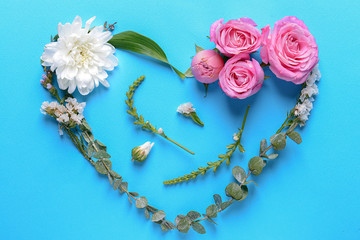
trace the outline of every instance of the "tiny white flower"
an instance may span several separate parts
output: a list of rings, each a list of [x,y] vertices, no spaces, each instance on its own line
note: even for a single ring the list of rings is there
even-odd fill
[[[189,114],[196,111],[195,110],[193,107],[193,104],[190,102],[187,103],[182,104],[177,108],[177,112],[181,113],[182,114]]]
[[[112,71],[118,64],[118,59],[114,56],[115,48],[107,42],[112,38],[111,31],[104,31],[104,26],[98,26],[90,29],[90,25],[94,21],[95,16],[87,21],[84,29],[82,26],[82,19],[77,15],[71,25],[70,23],[63,24],[58,23],[58,34],[59,38],[54,42],[47,44],[41,57],[42,65],[50,68],[51,71],[56,71],[59,88],[63,90],[67,89],[69,93],[73,93],[77,87],[81,95],[86,95],[101,83],[106,87],[110,86],[106,79],[108,75],[106,71]]]
[[[44,101],[41,106],[40,112],[45,115],[47,114],[46,110],[49,106],[50,105],[48,101]]]
[[[55,120],[57,120],[57,121],[61,123],[65,123],[69,121],[69,117],[67,113],[63,114]]]
[[[61,128],[60,124],[58,124],[58,131],[60,136],[62,136],[64,134],[62,129]]]
[[[159,128],[158,131],[159,134],[163,134],[164,132],[162,128]]]
[[[140,162],[144,161],[147,157],[150,152],[152,147],[153,147],[154,143],[151,143],[149,140],[142,145],[138,147],[133,148],[132,151],[132,160],[134,160]]]
[[[238,133],[234,133],[233,135],[233,139],[234,141],[238,141],[239,139],[238,135],[236,134]]]

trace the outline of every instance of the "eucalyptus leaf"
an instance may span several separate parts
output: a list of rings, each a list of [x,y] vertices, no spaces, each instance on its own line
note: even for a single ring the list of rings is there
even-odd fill
[[[95,140],[94,143],[98,150],[102,150],[106,152],[107,148],[104,144],[97,140]]]
[[[209,206],[208,206],[206,210],[206,214],[207,216],[212,218],[217,216],[217,206],[213,204]]]
[[[246,173],[244,169],[238,166],[236,166],[232,169],[232,173],[235,179],[240,183],[245,179],[246,175]]]
[[[152,215],[151,220],[153,222],[158,222],[164,219],[166,215],[164,211],[160,210],[156,212]]]
[[[205,219],[212,223],[214,224],[218,224],[211,218],[209,217]]]
[[[222,199],[220,195],[218,194],[214,194],[213,196],[215,203],[220,210],[221,207]]]
[[[284,149],[286,145],[286,137],[284,133],[281,133],[273,135],[270,139],[271,144],[273,145],[274,150],[279,151]]]
[[[107,174],[108,178],[109,181],[111,185],[113,185],[114,181],[113,177],[109,174]]]
[[[88,144],[92,143],[94,141],[94,137],[92,133],[90,132],[88,132],[84,131],[83,137]]]
[[[119,189],[120,193],[123,193],[127,191],[128,187],[128,183],[126,182],[121,182],[120,187],[119,185]]]
[[[226,187],[225,191],[226,195],[235,199],[236,200],[240,200],[242,198],[242,194],[243,194],[242,190],[239,184],[235,183],[231,183]]]
[[[177,229],[181,232],[183,233],[187,233],[189,231],[190,227],[190,223],[184,218],[180,220],[177,225]]]
[[[144,197],[140,197],[136,200],[135,205],[136,207],[140,209],[145,208],[147,206],[148,200]]]
[[[260,147],[259,154],[263,153],[266,149],[267,147],[267,140],[266,139],[262,139],[260,143]]]
[[[138,197],[139,195],[139,193],[135,192],[129,192],[129,194],[135,197]]]
[[[190,211],[187,215],[190,219],[192,221],[193,221],[201,217],[201,214],[198,212],[194,211]]]
[[[271,153],[273,154],[270,154],[266,157],[269,159],[276,159],[277,158],[279,154],[275,153]]]
[[[116,190],[118,189],[122,181],[123,180],[117,179],[116,179],[113,185],[113,189]]]
[[[85,119],[84,117],[81,123],[80,128],[81,131],[85,131],[92,132],[92,130],[90,126]]]
[[[221,209],[224,210],[232,204],[233,202],[234,201],[231,200],[221,203]]]
[[[121,177],[119,174],[112,170],[111,169],[110,174],[115,178],[120,179]]]
[[[95,161],[95,167],[98,172],[102,174],[108,174],[108,170],[107,169],[103,163],[104,162],[108,168],[109,169],[111,169],[112,164],[110,160],[108,159],[104,159],[100,160],[99,159],[96,163]]]
[[[163,222],[162,222],[160,226],[161,226],[162,231],[168,231],[169,229],[167,225]]]
[[[145,215],[146,219],[149,219],[150,218],[150,214],[148,209],[146,207],[145,209]]]
[[[175,224],[178,225],[180,220],[184,219],[185,218],[187,217],[184,215],[177,215],[177,217],[175,219]]]
[[[293,131],[289,133],[288,136],[288,137],[298,144],[300,144],[302,141],[301,135],[297,132],[295,131]]]
[[[163,223],[167,225],[169,229],[176,229],[176,224],[175,226],[172,222],[168,221],[164,221]]]
[[[185,75],[170,64],[165,53],[159,45],[149,38],[145,36],[135,32],[131,31],[126,31],[121,33],[120,33],[113,36],[109,43],[115,47],[115,48],[122,49],[152,57],[167,64],[183,79],[185,78]]]
[[[193,222],[191,226],[192,226],[193,230],[200,234],[205,234],[206,232],[205,227],[204,229],[203,225],[198,222]]]
[[[187,78],[195,77],[194,76],[192,72],[191,67],[190,67],[186,70],[185,75]]]
[[[97,152],[92,156],[97,159],[109,158],[111,157],[108,153],[103,150],[101,150]]]
[[[251,158],[248,164],[248,166],[250,170],[255,175],[259,175],[262,171],[264,166],[264,162],[262,158],[260,157],[255,157]]]
[[[89,144],[87,148],[87,154],[90,159],[95,151],[94,146],[93,148],[92,144]]]

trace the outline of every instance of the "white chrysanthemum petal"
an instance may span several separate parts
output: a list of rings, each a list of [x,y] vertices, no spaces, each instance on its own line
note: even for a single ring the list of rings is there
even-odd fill
[[[82,28],[82,20],[78,15],[74,20],[72,24],[68,23],[63,25],[59,22],[58,29],[59,39],[55,42],[50,43],[45,46],[44,51],[41,57],[44,66],[50,67],[51,71],[55,71],[58,78],[58,85],[63,90],[68,89],[68,92],[73,92],[77,87],[80,93],[85,95],[92,91],[100,82],[105,86],[110,86],[106,80],[108,74],[104,71],[112,71],[118,64],[118,59],[114,56],[115,48],[106,42],[112,38],[110,31],[105,31],[103,26],[94,27],[89,33],[90,26],[95,17],[92,18],[87,21],[84,28]]]

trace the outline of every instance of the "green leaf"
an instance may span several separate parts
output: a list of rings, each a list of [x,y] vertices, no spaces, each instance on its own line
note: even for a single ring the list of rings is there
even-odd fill
[[[146,207],[145,209],[145,215],[146,219],[149,219],[150,218],[150,214],[148,209]]]
[[[208,217],[205,219],[214,224],[217,224],[212,218]]]
[[[196,52],[197,53],[204,50],[205,49],[195,44],[195,48]]]
[[[184,218],[180,220],[177,225],[177,229],[181,232],[183,233],[187,233],[188,232],[190,228],[190,224],[186,218]]]
[[[135,197],[138,197],[140,195],[136,192],[129,192],[129,194]]]
[[[238,166],[236,166],[232,169],[232,173],[235,179],[240,183],[243,181],[246,176],[246,173],[244,169]]]
[[[120,33],[113,36],[109,43],[113,45],[115,48],[122,49],[134,52],[155,58],[156,59],[165,63],[169,64],[178,75],[179,75],[183,80],[186,76],[169,63],[166,55],[159,45],[149,38],[138,33],[131,31],[126,31],[121,33]]]
[[[106,152],[107,148],[104,144],[97,140],[95,140],[94,143],[98,150],[102,150]]]
[[[190,67],[186,70],[185,75],[187,78],[195,77],[194,76],[192,72],[191,67]]]
[[[160,210],[156,212],[152,215],[151,220],[153,222],[158,222],[164,219],[166,215],[164,211]]]
[[[248,164],[248,166],[250,170],[255,175],[259,175],[261,173],[264,166],[264,162],[262,158],[260,157],[255,157],[251,158]]]
[[[112,164],[110,160],[108,159],[101,159],[103,160],[99,160],[95,163],[95,167],[98,172],[102,174],[108,174],[108,171],[103,163],[103,161],[110,170],[112,165]]]
[[[217,206],[213,204],[209,206],[208,206],[206,210],[206,215],[212,218],[217,216]]]
[[[215,203],[220,210],[221,207],[222,199],[220,195],[218,194],[214,194],[213,196]]]
[[[90,157],[91,158],[93,154],[95,151],[95,150],[92,145],[93,144],[89,144],[87,148],[88,154],[87,152],[88,157]]]
[[[144,197],[140,197],[136,200],[135,205],[136,207],[140,209],[145,208],[147,206],[148,200]]]
[[[107,174],[108,178],[109,181],[111,185],[113,185],[114,181],[113,177],[109,174]]]
[[[191,226],[192,226],[193,230],[200,234],[205,234],[206,232],[205,227],[204,229],[203,225],[198,222],[193,222]]]
[[[83,118],[82,123],[80,126],[80,130],[82,131],[86,131],[91,132],[92,130],[91,128],[85,119],[86,118]]]
[[[84,132],[83,136],[86,142],[89,144],[94,141],[94,137],[92,133],[90,132]]]
[[[190,211],[187,215],[190,219],[192,221],[193,221],[201,217],[201,214],[198,212],[194,211]]]
[[[121,182],[120,186],[119,187],[119,192],[122,193],[126,192],[128,188],[128,183],[126,182]]]
[[[302,141],[301,135],[297,132],[295,131],[293,131],[288,134],[288,135],[290,139],[291,139],[298,144],[300,144]]]
[[[108,153],[103,150],[97,152],[92,156],[97,159],[109,158],[111,157]]]
[[[273,154],[270,154],[266,157],[269,159],[276,159],[277,158],[279,154],[275,153],[271,153]]]
[[[245,152],[245,150],[241,144],[239,144],[238,147],[239,151],[243,153]]]
[[[271,144],[273,145],[274,150],[279,151],[284,149],[286,145],[286,137],[284,133],[281,133],[273,135],[270,139]]]
[[[177,215],[176,219],[175,220],[175,224],[178,225],[180,221],[181,220],[186,218],[186,220],[187,218],[190,224],[191,222],[191,221],[187,216],[183,215]]]
[[[224,210],[232,204],[233,202],[234,201],[231,200],[221,203],[221,209]]]
[[[166,225],[168,225],[166,226],[170,229],[176,229],[176,224],[175,226],[172,222],[168,221],[167,221],[162,222]]]
[[[263,153],[266,149],[267,147],[267,140],[266,139],[262,139],[260,143],[260,147],[259,154]]]
[[[204,126],[204,124],[197,115],[196,112],[191,112],[190,115],[193,121],[199,125],[202,126]]]
[[[123,180],[117,179],[116,179],[113,185],[113,189],[116,190],[118,189],[122,181]]]
[[[240,199],[237,200],[241,201],[243,200],[247,197],[248,193],[248,187],[245,185],[241,185],[242,195]]]
[[[112,170],[111,169],[110,174],[115,178],[120,179],[121,177],[119,174]]]
[[[243,192],[242,189],[239,184],[235,183],[231,183],[226,187],[225,191],[226,195],[235,199],[236,200],[241,200],[243,196]]]
[[[162,222],[160,226],[161,226],[162,231],[168,231],[169,229],[167,225],[163,222]]]

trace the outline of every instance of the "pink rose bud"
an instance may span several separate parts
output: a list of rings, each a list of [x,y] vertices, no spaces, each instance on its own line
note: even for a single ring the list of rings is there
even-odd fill
[[[231,20],[223,24],[223,19],[218,20],[214,22],[211,26],[210,31],[210,40],[216,44],[216,48],[224,55],[228,57],[231,57],[241,53],[247,53],[249,54],[259,49],[261,45],[261,34],[260,30],[256,28],[256,24],[253,20],[249,18],[244,17],[236,20]]]
[[[315,65],[319,62],[318,53],[318,48],[314,38],[303,21],[300,20],[295,17],[288,16],[276,22],[272,33],[269,25],[262,29],[262,46],[260,54],[263,62],[270,64],[270,69],[278,78],[298,84],[304,83]]]
[[[254,94],[259,91],[262,86],[264,79],[264,74],[263,70],[258,62],[254,59],[250,60],[249,54],[240,54],[233,57],[227,61],[224,67],[221,71],[219,77],[219,82],[220,86],[225,93],[230,97],[234,98],[243,99],[248,97]]]
[[[222,58],[216,51],[212,50],[205,50],[198,52],[193,59],[191,65],[191,70],[195,78],[199,81],[207,84],[215,82],[219,77],[219,73],[223,67],[224,63]]]

